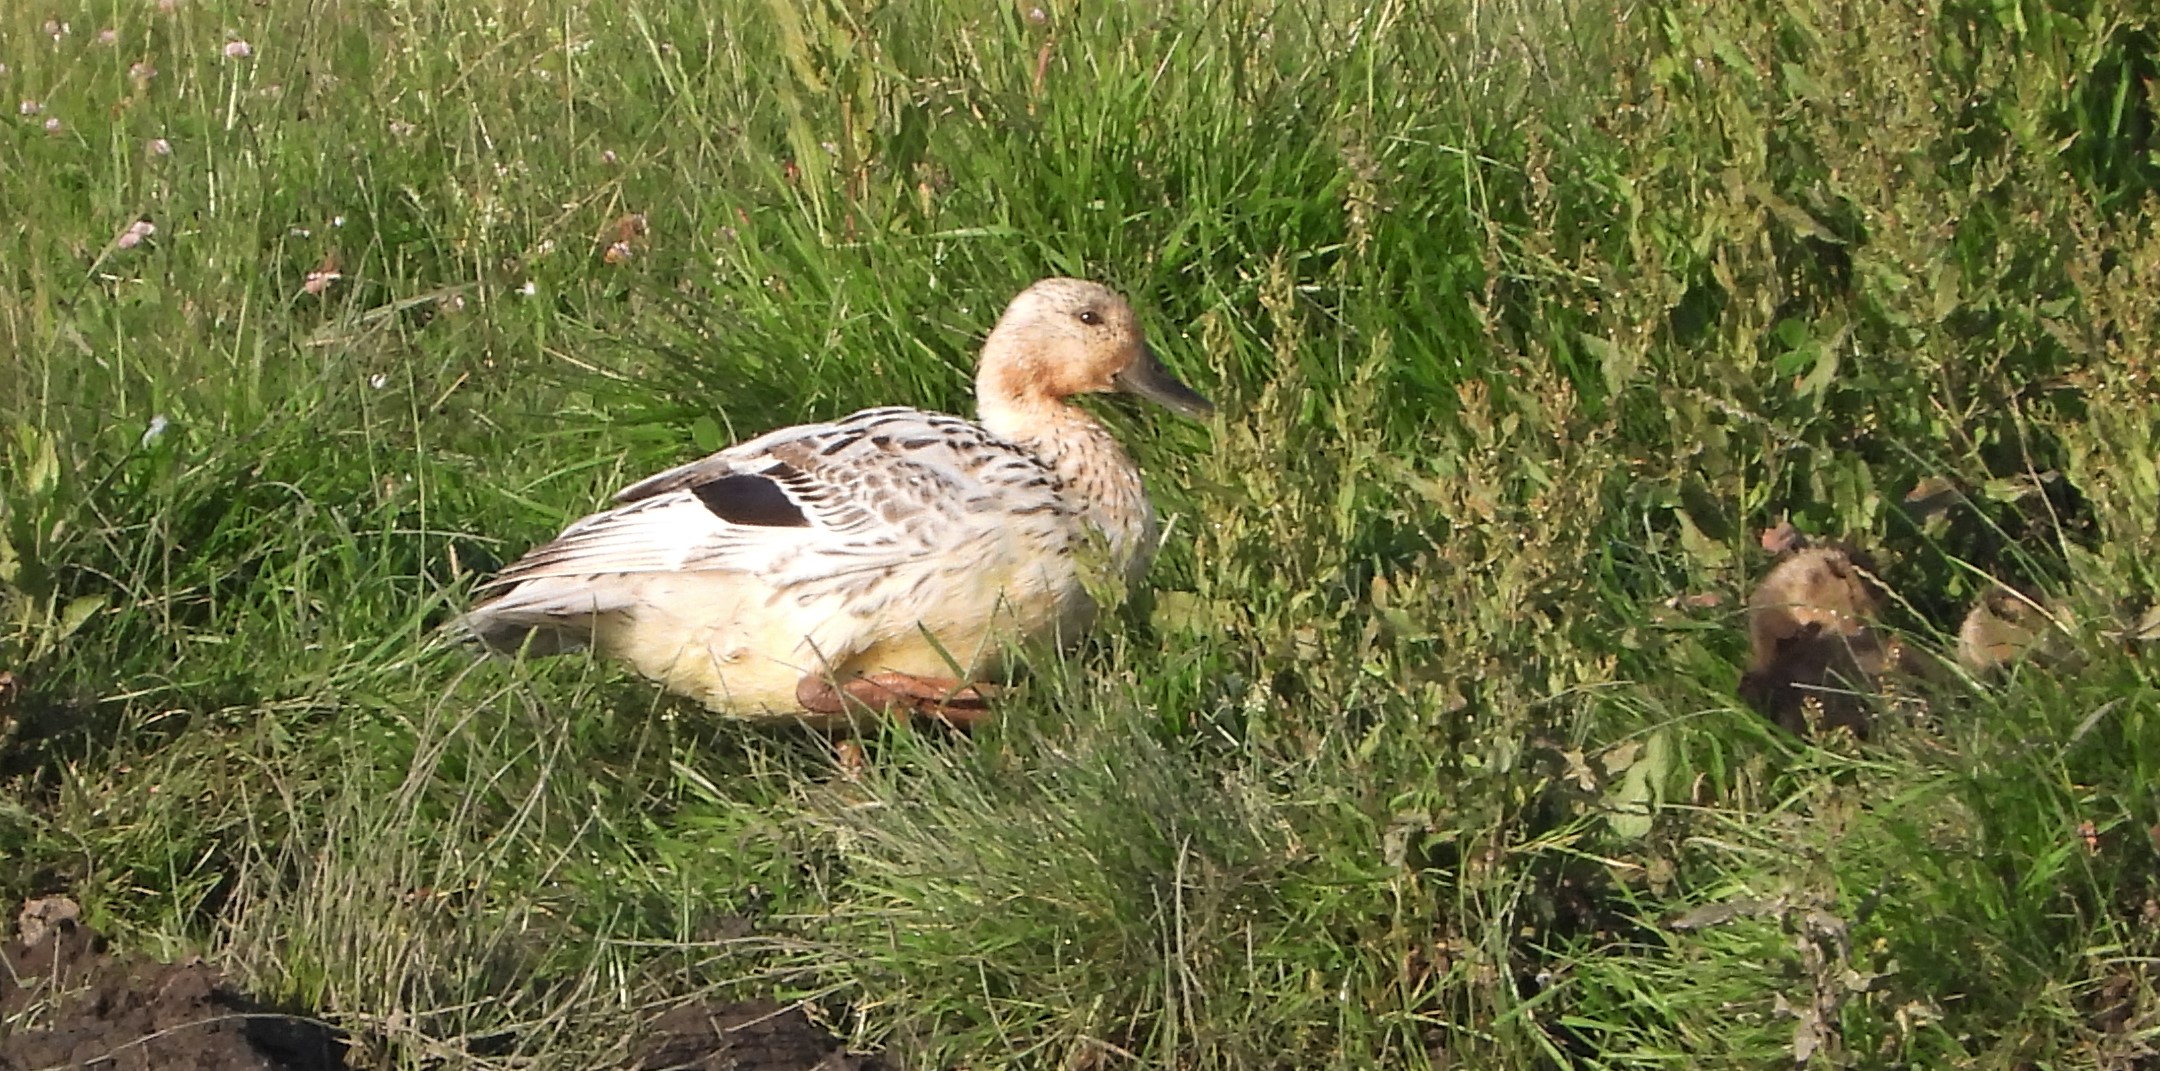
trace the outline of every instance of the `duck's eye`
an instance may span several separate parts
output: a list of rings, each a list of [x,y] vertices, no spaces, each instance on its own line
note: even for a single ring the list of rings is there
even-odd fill
[[[1077,316],[1081,323],[1092,326],[1100,324],[1102,319],[1101,314],[1095,309],[1089,308],[1078,311]]]

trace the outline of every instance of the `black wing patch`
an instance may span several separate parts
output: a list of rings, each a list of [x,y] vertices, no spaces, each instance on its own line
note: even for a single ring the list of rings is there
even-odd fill
[[[729,475],[695,485],[691,490],[710,512],[723,520],[736,524],[761,527],[807,527],[811,524],[805,513],[786,492],[779,480],[800,477],[800,473],[787,465],[774,465],[768,471],[771,475],[742,473]]]

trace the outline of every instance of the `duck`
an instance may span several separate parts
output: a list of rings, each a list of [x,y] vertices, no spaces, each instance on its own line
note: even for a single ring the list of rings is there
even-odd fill
[[[1088,634],[1103,600],[1140,584],[1157,550],[1160,528],[1139,469],[1108,428],[1074,399],[1109,392],[1136,396],[1201,422],[1213,415],[1213,403],[1172,374],[1153,351],[1128,300],[1102,283],[1048,277],[1013,298],[982,343],[975,379],[977,420],[900,405],[866,409],[836,420],[781,428],[638,481],[615,495],[613,507],[582,517],[475,588],[481,600],[452,624],[455,631],[492,652],[543,656],[588,648],[723,716],[845,729],[870,716],[929,716],[964,728],[988,716],[996,679],[1016,651],[1070,648]]]
[[[1868,700],[1883,677],[1902,668],[1908,658],[1897,638],[1886,635],[1878,623],[1882,593],[1874,568],[1865,553],[1846,544],[1798,544],[1766,573],[1747,599],[1750,663],[1739,682],[1740,697],[1766,717],[1795,734],[1842,728],[1864,738],[1870,721]]]
[[[1976,678],[2005,673],[2016,664],[2029,660],[2044,664],[2060,659],[2072,618],[2064,605],[2043,603],[2025,591],[1993,579],[1989,586],[1974,602],[1960,624],[1955,651],[1958,664]]]

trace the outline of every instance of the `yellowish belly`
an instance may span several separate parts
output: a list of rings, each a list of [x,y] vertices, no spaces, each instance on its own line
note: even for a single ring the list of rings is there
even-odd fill
[[[641,674],[723,715],[756,720],[820,719],[804,715],[796,696],[803,679],[827,673],[839,681],[889,671],[933,679],[973,681],[997,672],[1015,647],[1068,643],[1083,633],[1093,609],[1077,583],[1064,576],[992,568],[933,578],[945,582],[902,588],[921,600],[887,600],[865,615],[843,601],[774,596],[768,588],[741,574],[672,574],[641,578],[635,610],[609,614],[595,622],[595,647],[602,655],[627,662]]]

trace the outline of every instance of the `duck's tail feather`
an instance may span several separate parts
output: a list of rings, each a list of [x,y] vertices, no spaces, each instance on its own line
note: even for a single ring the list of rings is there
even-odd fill
[[[630,600],[571,578],[552,578],[523,582],[446,624],[443,631],[456,639],[480,644],[495,653],[551,656],[590,647],[597,618],[603,614],[625,610]]]
[[[579,650],[590,645],[592,629],[589,621],[533,620],[476,612],[455,619],[445,629],[454,639],[479,644],[492,653],[510,655],[525,654],[537,657],[550,656]]]

